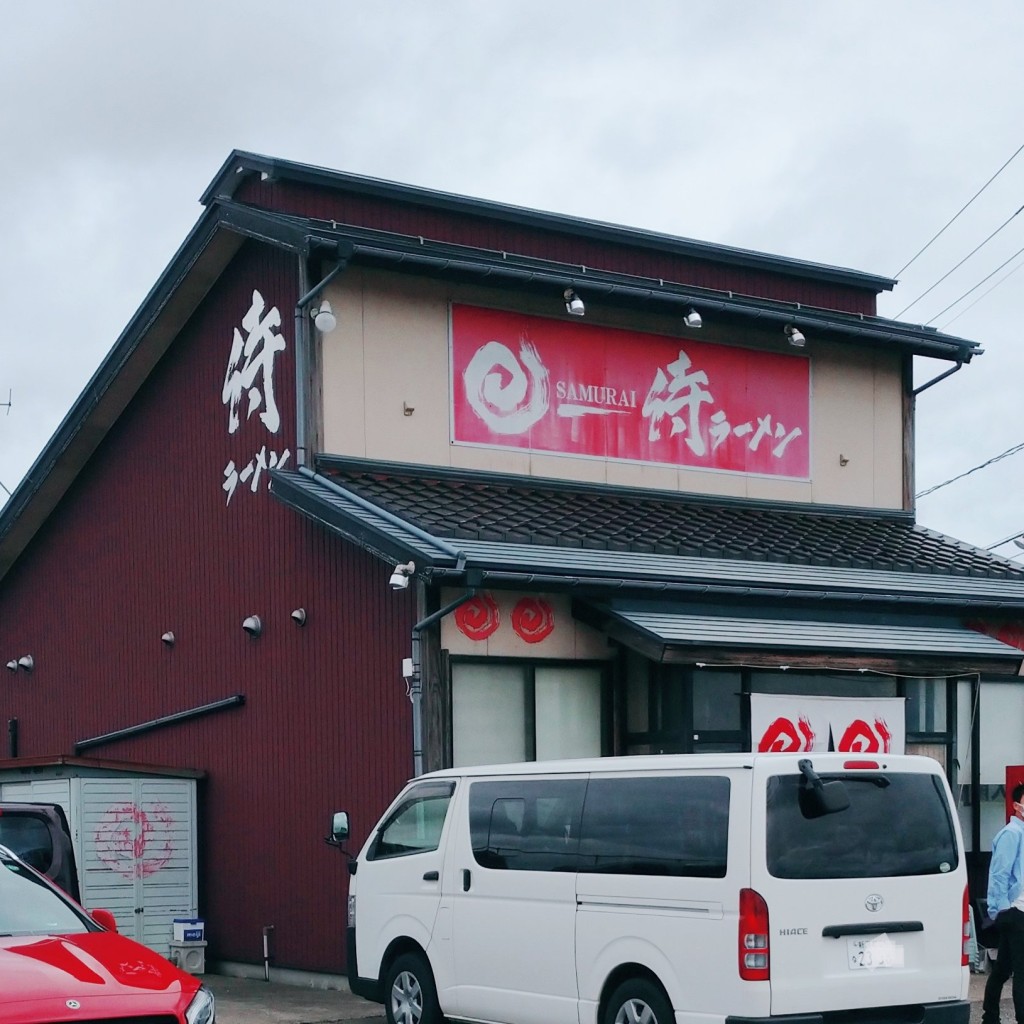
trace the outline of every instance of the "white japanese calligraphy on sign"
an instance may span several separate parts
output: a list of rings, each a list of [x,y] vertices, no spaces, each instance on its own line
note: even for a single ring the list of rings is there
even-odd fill
[[[278,330],[281,324],[281,314],[275,305],[267,311],[265,301],[259,290],[254,290],[250,307],[241,320],[242,330],[235,328],[220,399],[228,411],[228,433],[235,434],[241,426],[239,411],[243,396],[247,398],[246,422],[259,410],[259,419],[269,433],[276,434],[280,431],[281,421],[274,393],[274,370],[276,356],[285,350],[285,340]],[[248,484],[251,492],[257,491],[261,477],[266,470],[283,467],[291,455],[287,447],[283,452],[269,451],[265,444],[241,470],[232,459],[225,466],[223,486],[229,504],[239,483]]]
[[[668,365],[667,372],[658,367],[641,413],[649,422],[649,441],[661,441],[661,421],[667,417],[671,423],[670,437],[686,432],[685,441],[695,455],[702,456],[708,451],[701,427],[701,407],[706,404],[714,407],[715,399],[709,388],[708,375],[702,370],[691,370],[692,364],[685,351],[680,349],[677,360]],[[763,439],[772,444],[771,453],[774,458],[781,458],[789,444],[804,433],[800,426],[788,430],[782,422],[774,421],[770,412],[756,416],[757,427],[751,420],[732,427],[724,410],[718,409],[709,416],[708,432],[714,452],[731,434],[739,439],[752,435],[747,445],[749,451],[757,451]],[[685,419],[679,414],[685,411]]]

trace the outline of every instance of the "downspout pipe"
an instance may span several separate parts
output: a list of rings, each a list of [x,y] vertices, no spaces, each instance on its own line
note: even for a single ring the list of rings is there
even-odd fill
[[[307,315],[307,309],[310,303],[320,295],[325,287],[348,266],[348,255],[339,250],[339,260],[333,269],[315,286],[310,287],[307,266],[305,257],[300,259],[299,272],[299,287],[305,291],[294,306],[296,431],[296,462],[299,467],[305,466],[309,459],[307,434],[308,392],[307,382],[310,361],[309,356],[313,328]]]
[[[962,369],[964,362],[961,360],[954,366],[912,391],[912,397],[916,397],[924,391]],[[981,349],[974,354],[981,354]]]
[[[412,627],[411,646],[412,656],[403,667],[408,687],[408,695],[412,705],[413,761],[414,777],[423,774],[423,746],[421,634],[431,626],[477,595],[475,586],[458,598],[418,622]]]

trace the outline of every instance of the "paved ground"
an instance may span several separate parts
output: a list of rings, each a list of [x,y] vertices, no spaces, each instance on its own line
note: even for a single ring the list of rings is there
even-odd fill
[[[345,991],[315,989],[254,979],[205,974],[202,980],[213,992],[216,1000],[218,1024],[338,1024],[382,1024],[383,1008]]]
[[[383,1008],[344,991],[314,989],[253,979],[208,974],[202,979],[213,992],[217,1001],[217,1024],[351,1024],[382,1024]],[[970,996],[972,1003],[971,1024],[980,1024],[982,996],[986,975],[972,975]],[[1002,1020],[1008,1024],[1014,1021],[1012,1005],[1009,1001],[1010,985],[1006,985],[1002,1007]]]

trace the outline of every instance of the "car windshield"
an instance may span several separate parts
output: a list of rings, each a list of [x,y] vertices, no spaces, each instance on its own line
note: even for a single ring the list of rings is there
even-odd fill
[[[67,902],[38,875],[21,862],[0,856],[0,936],[62,934],[87,932],[99,927],[91,925],[86,917]]]

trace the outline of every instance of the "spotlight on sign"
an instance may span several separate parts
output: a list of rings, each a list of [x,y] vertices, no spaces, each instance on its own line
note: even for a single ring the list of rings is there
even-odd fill
[[[569,288],[564,291],[565,306],[566,312],[572,315],[581,317],[585,315],[585,306],[582,300],[573,289]]]
[[[799,348],[803,348],[806,344],[806,339],[802,332],[794,325],[789,324],[784,327],[784,331],[790,344],[794,347]]]

